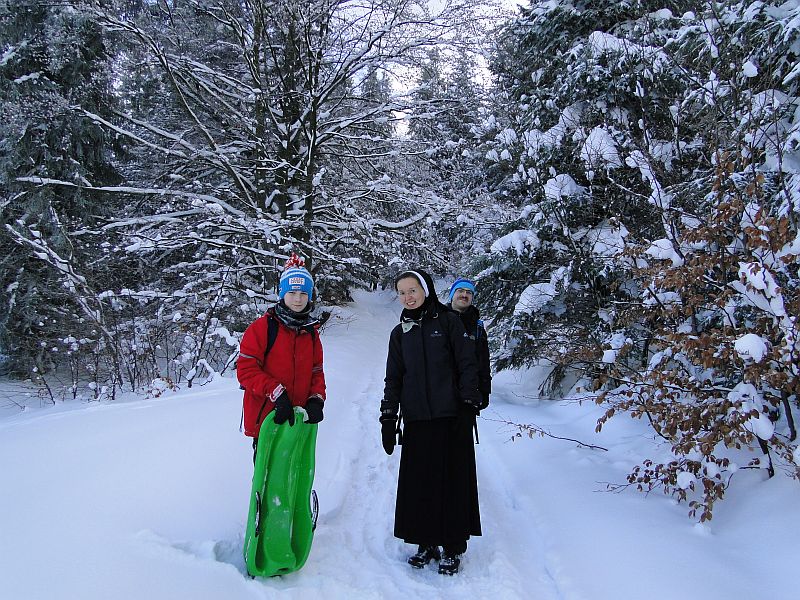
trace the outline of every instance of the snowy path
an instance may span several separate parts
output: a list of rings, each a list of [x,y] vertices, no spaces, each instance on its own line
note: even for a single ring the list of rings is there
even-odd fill
[[[740,501],[726,501],[712,525],[696,526],[672,500],[656,495],[598,493],[605,481],[621,482],[633,459],[650,449],[641,423],[625,420],[609,425],[602,438],[593,437],[597,408],[527,399],[536,373],[502,374],[495,379],[492,407],[479,422],[481,443],[476,449],[484,536],[471,539],[461,573],[449,579],[430,568],[415,572],[404,563],[411,548],[391,535],[399,452],[388,458],[381,449],[377,419],[388,336],[399,310],[389,294],[359,294],[355,306],[341,310],[323,334],[329,400],[318,437],[315,487],[321,500],[319,522],[309,559],[302,571],[279,578],[250,580],[245,574],[241,553],[251,475],[251,448],[238,429],[242,395],[230,377],[161,398],[88,405],[77,402],[0,418],[0,600],[223,600],[322,597],[328,599],[488,598],[492,599],[591,600],[702,598],[706,600],[769,597],[782,600],[793,597],[793,552],[769,552],[769,581],[759,579],[767,566],[754,549],[795,547],[792,536],[800,527],[800,510],[787,511],[786,506],[797,506],[795,484],[777,479],[765,483],[752,471],[735,482],[743,490]],[[573,443],[545,438],[509,442],[512,432],[503,421],[533,422],[574,438],[610,447],[608,452],[580,448]],[[771,486],[772,495],[746,493],[757,486]],[[765,524],[749,516],[781,514]]]
[[[326,354],[326,372],[349,373],[349,378],[334,377],[329,388],[331,401],[326,430],[320,429],[317,488],[323,505],[318,531],[307,567],[296,579],[308,579],[309,588],[318,588],[320,579],[334,579],[349,571],[347,588],[341,589],[342,597],[407,598],[453,598],[466,595],[478,597],[522,598],[533,592],[537,598],[554,598],[547,588],[539,589],[532,575],[541,570],[536,557],[526,550],[509,559],[507,551],[499,547],[502,537],[473,538],[460,577],[445,579],[431,568],[420,571],[411,570],[405,563],[406,556],[414,549],[391,536],[399,449],[389,458],[381,449],[377,419],[379,401],[382,396],[386,346],[393,316],[398,311],[390,298],[368,296],[360,299],[359,325]],[[497,510],[486,512],[486,529],[494,529],[496,524],[511,535],[516,527],[502,503]],[[493,478],[481,490],[481,494],[506,500],[510,494],[501,478]],[[517,534],[519,548],[529,548],[534,541]],[[361,432],[345,438],[337,434],[342,431]],[[359,359],[358,365],[348,364],[354,357]],[[326,586],[326,596],[333,592]],[[347,389],[339,389],[339,382]]]

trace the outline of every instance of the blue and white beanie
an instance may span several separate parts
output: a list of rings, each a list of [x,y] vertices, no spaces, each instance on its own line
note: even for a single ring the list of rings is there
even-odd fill
[[[314,281],[310,273],[304,266],[304,259],[300,258],[296,254],[292,253],[291,257],[287,260],[284,271],[280,277],[279,288],[279,298],[283,299],[286,294],[291,291],[299,291],[308,294],[309,301],[313,300]]]
[[[448,302],[452,302],[454,295],[456,290],[461,289],[468,289],[474,296],[476,292],[475,284],[471,280],[464,278],[457,278],[450,288]]]

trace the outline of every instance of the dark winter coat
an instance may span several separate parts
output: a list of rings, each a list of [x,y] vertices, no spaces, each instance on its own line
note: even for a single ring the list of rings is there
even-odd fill
[[[476,356],[474,345],[457,315],[439,302],[431,302],[419,321],[400,322],[391,332],[386,370],[384,397],[381,407],[381,415],[396,414],[401,406],[405,422],[456,416],[464,403],[477,407],[481,400],[478,386]]]
[[[476,353],[477,366],[478,386],[483,399],[482,408],[488,406],[492,380],[490,364],[490,355],[487,334],[480,316],[479,310],[474,305],[470,305],[465,311],[461,312],[453,311],[458,314],[469,336],[474,340]]]
[[[293,405],[303,407],[311,396],[316,396],[324,401],[326,389],[323,367],[323,353],[316,322],[310,321],[302,327],[290,327],[277,316],[274,308],[270,308],[267,313],[252,323],[245,331],[240,346],[240,353],[237,363],[237,378],[244,389],[243,412],[244,431],[246,436],[257,437],[262,420],[274,407],[274,401],[284,388]],[[275,319],[278,324],[277,336],[264,362],[268,338],[268,319]]]

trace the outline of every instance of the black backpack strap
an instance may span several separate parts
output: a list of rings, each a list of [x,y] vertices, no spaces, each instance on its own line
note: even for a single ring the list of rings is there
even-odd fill
[[[278,332],[279,326],[275,317],[267,313],[266,317],[267,323],[267,342],[262,363],[262,368],[266,363],[267,356],[275,342]]]
[[[267,343],[262,362],[262,368],[265,363],[268,354],[275,342],[278,331],[278,325],[271,316],[267,313],[265,317],[267,321]],[[239,430],[243,432],[244,407],[242,407]],[[260,410],[257,419],[259,422],[264,407],[266,403],[266,400]],[[239,389],[244,391],[245,387],[240,384]]]
[[[262,364],[262,369],[266,364],[267,356],[275,342],[278,332],[278,324],[274,317],[270,316],[268,312],[265,316],[267,323],[267,343],[263,357]],[[264,402],[263,402],[256,418],[256,423],[261,423],[261,418],[267,403],[268,397],[265,397]],[[242,410],[242,420],[240,424],[240,431],[244,422],[243,421],[244,407]]]

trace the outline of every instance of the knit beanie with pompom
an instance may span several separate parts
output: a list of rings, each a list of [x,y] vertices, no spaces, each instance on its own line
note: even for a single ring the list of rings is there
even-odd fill
[[[305,260],[293,252],[285,265],[284,270],[280,278],[279,289],[279,298],[283,299],[286,294],[291,291],[299,291],[307,294],[310,302],[313,300],[314,281],[309,271],[304,266]]]

